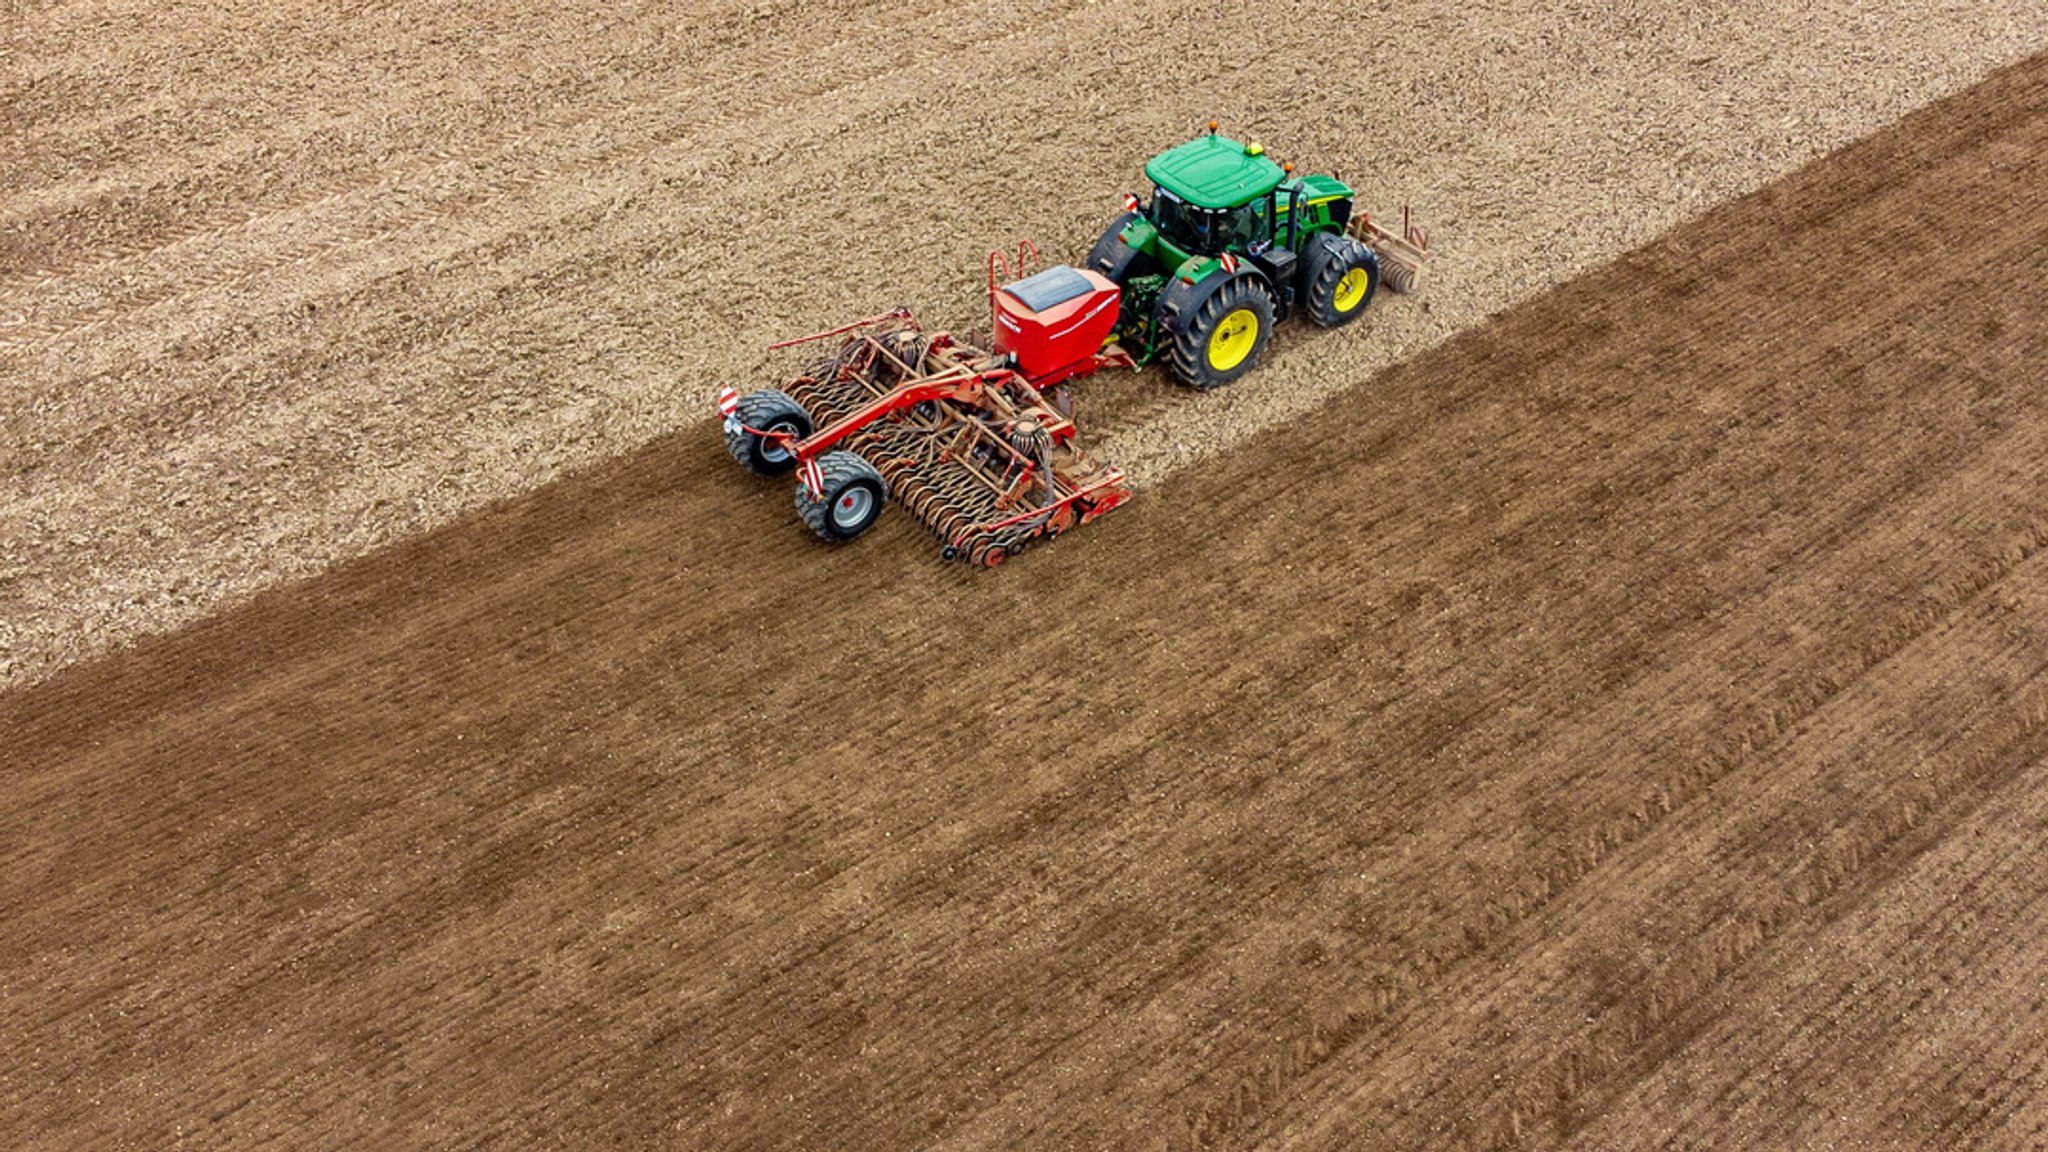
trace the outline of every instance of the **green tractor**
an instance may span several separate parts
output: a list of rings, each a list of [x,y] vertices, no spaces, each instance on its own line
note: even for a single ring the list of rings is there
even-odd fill
[[[1086,265],[1123,289],[1116,338],[1141,364],[1164,356],[1179,383],[1203,391],[1228,383],[1257,365],[1275,323],[1300,310],[1324,328],[1342,326],[1362,315],[1382,281],[1382,254],[1358,235],[1390,240],[1397,287],[1410,285],[1427,249],[1410,243],[1418,233],[1395,240],[1362,216],[1353,222],[1353,190],[1332,176],[1298,176],[1266,155],[1262,147],[1219,136],[1212,122],[1209,134],[1155,156],[1144,169],[1155,190],[1149,204],[1127,195],[1125,212],[1106,230],[1089,254]]]

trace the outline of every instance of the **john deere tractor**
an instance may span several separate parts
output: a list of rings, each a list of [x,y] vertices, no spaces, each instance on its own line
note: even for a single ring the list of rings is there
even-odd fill
[[[1267,156],[1261,146],[1219,136],[1213,123],[1208,134],[1156,156],[1144,168],[1154,190],[1149,203],[1127,195],[1126,210],[1095,243],[1086,263],[1123,289],[1116,338],[1141,362],[1164,357],[1178,382],[1201,391],[1229,383],[1256,365],[1277,322],[1300,310],[1324,328],[1347,324],[1363,313],[1380,283],[1381,265],[1375,250],[1345,230],[1352,216],[1352,189],[1332,176],[1299,176]]]

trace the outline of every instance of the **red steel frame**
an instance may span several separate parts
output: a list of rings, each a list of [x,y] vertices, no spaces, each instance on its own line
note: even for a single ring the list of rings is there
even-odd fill
[[[815,498],[822,498],[815,461],[854,434],[890,416],[933,401],[952,401],[978,408],[986,407],[990,390],[1023,386],[1030,394],[1030,409],[1054,444],[1065,444],[1075,433],[1074,424],[1045,400],[1042,392],[1110,366],[1136,368],[1134,357],[1112,345],[1034,379],[1016,371],[1008,357],[980,360],[908,380],[806,437],[738,424],[733,414],[738,398],[731,388],[721,389],[720,408],[744,432],[777,443],[797,461],[801,480]],[[1127,496],[1124,471],[1110,467],[1056,498],[991,522],[961,528],[948,542],[947,555],[965,554],[971,538],[1026,522],[1035,517],[1051,517],[1055,533],[1120,505]],[[1004,250],[991,251],[988,264],[989,305],[993,316],[1001,284],[1026,274],[1040,263],[1039,251],[1030,240],[1019,242],[1013,266]],[[920,330],[909,309],[899,308],[827,330],[770,344],[770,349],[781,349],[885,326]],[[996,507],[1003,508],[1037,470],[1041,462],[1019,455],[1020,472],[1003,474],[999,490],[1006,490]],[[893,349],[869,336],[862,337],[878,355],[887,357],[908,377],[915,372]],[[1052,480],[1048,478],[1046,496],[1053,497]],[[1000,563],[1000,551],[988,563]]]
[[[739,425],[747,433],[778,442],[801,463],[818,457],[858,431],[887,416],[935,399],[977,403],[987,388],[1017,380],[1038,393],[1072,379],[1085,377],[1108,365],[1135,368],[1135,361],[1121,349],[1092,354],[1073,364],[1032,379],[1006,368],[983,370],[962,369],[908,381],[842,419],[801,439],[785,433]],[[917,324],[908,309],[899,308],[828,330],[770,344],[770,349],[780,349],[839,336],[886,324]],[[992,306],[998,273],[1011,271],[1002,251],[990,253],[990,289]],[[1073,423],[1060,417],[1045,429],[1058,443],[1074,435]],[[1037,262],[1037,250],[1028,240],[1020,243],[1018,270]],[[1056,508],[1103,485],[1099,482],[1050,506]],[[998,528],[1046,509],[1041,509],[985,528]],[[1112,472],[1119,481],[1122,472]]]

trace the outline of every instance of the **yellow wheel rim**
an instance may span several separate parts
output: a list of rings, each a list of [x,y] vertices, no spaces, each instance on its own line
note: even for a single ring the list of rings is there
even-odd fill
[[[1230,371],[1245,360],[1256,343],[1260,330],[1260,322],[1256,313],[1248,308],[1241,308],[1225,316],[1213,332],[1209,342],[1208,357],[1211,368],[1217,371]]]
[[[1333,296],[1334,309],[1339,313],[1347,313],[1357,307],[1364,299],[1370,282],[1370,275],[1365,267],[1352,268],[1340,281]]]

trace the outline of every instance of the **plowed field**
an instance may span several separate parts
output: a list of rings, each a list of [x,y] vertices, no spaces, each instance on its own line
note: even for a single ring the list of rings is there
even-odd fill
[[[814,547],[789,515],[787,488],[745,478],[704,426],[0,700],[6,787],[0,813],[0,1145],[33,1147],[310,1146],[798,1148],[2041,1147],[2048,1138],[2048,628],[2048,62],[2037,58],[1516,309],[1154,488],[1102,523],[985,577],[942,565],[900,515],[852,550]]]

